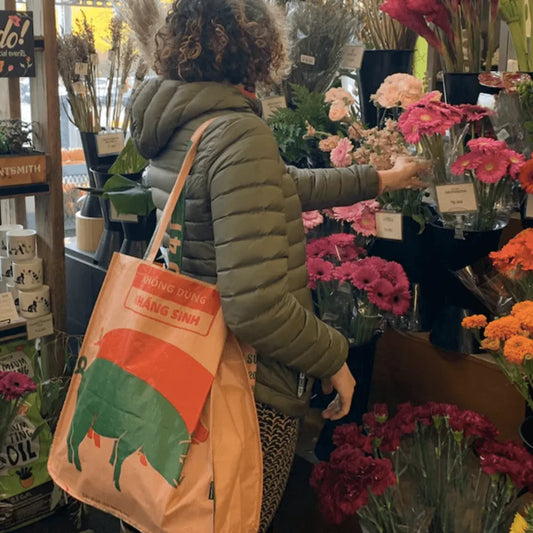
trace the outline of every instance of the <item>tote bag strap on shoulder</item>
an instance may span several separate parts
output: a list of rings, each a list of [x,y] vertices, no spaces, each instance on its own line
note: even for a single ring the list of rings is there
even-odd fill
[[[169,225],[175,208],[177,204],[194,161],[199,143],[203,134],[206,130],[214,121],[221,117],[214,117],[201,124],[193,134],[190,141],[190,146],[183,162],[177,178],[164,209],[156,230],[150,244],[148,251],[145,256],[146,261],[153,263],[155,259]]]

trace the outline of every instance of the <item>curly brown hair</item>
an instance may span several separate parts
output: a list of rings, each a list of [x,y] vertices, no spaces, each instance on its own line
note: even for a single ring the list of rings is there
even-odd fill
[[[201,81],[229,82],[233,84],[243,84],[248,90],[253,90],[257,83],[270,84],[275,81],[287,62],[285,40],[280,17],[276,13],[275,9],[262,0],[175,0],[167,15],[165,24],[156,35],[155,71],[166,78],[190,82]]]

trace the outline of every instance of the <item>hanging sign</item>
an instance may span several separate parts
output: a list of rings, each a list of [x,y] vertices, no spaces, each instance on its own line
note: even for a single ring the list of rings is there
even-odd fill
[[[14,78],[23,77],[35,77],[34,49],[33,20],[33,13],[24,11],[10,11],[0,10],[0,77],[10,77]]]

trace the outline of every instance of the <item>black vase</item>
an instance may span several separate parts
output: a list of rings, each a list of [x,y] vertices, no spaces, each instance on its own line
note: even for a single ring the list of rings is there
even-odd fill
[[[413,50],[365,50],[361,66],[358,73],[358,87],[362,122],[369,127],[375,127],[378,122],[377,108],[370,100],[371,95],[375,93],[386,77],[392,74],[399,73],[412,73],[413,54]]]
[[[524,420],[520,426],[519,431],[520,436],[527,450],[533,455],[533,416],[529,416]]]
[[[108,199],[99,198],[101,208],[104,221],[104,231],[95,254],[95,260],[100,267],[107,268],[114,253],[120,250],[123,240],[123,233],[122,224],[111,219],[110,203]],[[90,171],[93,176],[96,188],[102,189],[107,181],[112,175],[107,172],[108,168],[103,168],[91,168]]]
[[[80,213],[82,216],[92,218],[100,218],[103,216],[98,196],[94,195],[89,191],[85,197],[84,197],[81,208]],[[89,171],[89,186],[92,188],[96,188],[96,186],[94,178],[93,173]]]
[[[379,336],[375,336],[372,340],[364,344],[350,347],[347,360],[348,366],[357,383],[349,414],[337,421],[326,420],[315,447],[315,455],[320,460],[327,461],[334,448],[332,437],[334,430],[338,426],[349,423],[361,424],[363,415],[368,411],[376,347]],[[311,406],[324,409],[335,398],[335,393],[328,395],[323,395],[320,388],[320,384],[317,380],[314,391],[316,394]]]
[[[91,169],[99,169],[103,171],[109,169],[116,159],[117,155],[98,156],[98,153],[96,139],[97,133],[89,132],[80,132],[81,141],[85,159],[89,175],[89,179],[91,179]]]
[[[138,216],[138,222],[122,222],[122,226],[124,234],[124,240],[120,249],[120,253],[140,258],[144,257],[156,226],[156,212],[155,210],[146,216]]]
[[[479,83],[478,77],[479,73],[444,73],[443,87],[444,89],[444,98],[447,103],[452,105],[469,104],[477,104],[480,93],[494,94],[498,94],[500,89],[483,86]]]

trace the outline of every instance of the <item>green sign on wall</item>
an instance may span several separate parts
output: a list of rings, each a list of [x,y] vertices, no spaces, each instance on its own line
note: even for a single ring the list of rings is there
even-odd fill
[[[0,10],[0,77],[35,77],[34,48],[33,21],[33,12],[24,12]]]

